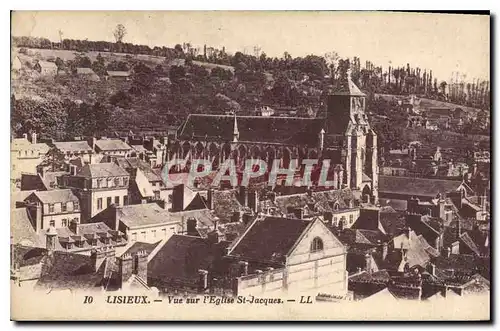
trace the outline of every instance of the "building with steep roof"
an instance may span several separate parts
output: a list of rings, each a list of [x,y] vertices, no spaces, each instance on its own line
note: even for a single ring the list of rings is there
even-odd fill
[[[80,203],[78,198],[71,189],[55,189],[57,190],[41,191],[36,191],[29,195],[24,201],[25,202],[34,226],[35,231],[39,232],[50,227],[61,228],[69,226],[73,222],[80,223],[81,215]]]
[[[244,233],[229,246],[227,258],[233,260],[233,273],[236,277],[233,287],[236,294],[241,295],[249,294],[260,295],[285,291],[289,293],[300,292],[313,292],[318,293],[318,289],[325,293],[343,296],[347,295],[346,248],[320,219],[312,220],[292,219],[276,217],[261,217],[255,219],[246,229]]]
[[[267,161],[269,170],[274,160],[281,160],[282,167],[288,167],[291,159],[298,159],[300,164],[305,159],[330,159],[334,181],[334,189],[346,188],[362,191],[364,200],[378,198],[377,136],[368,122],[365,110],[365,96],[356,86],[349,77],[326,97],[326,117],[315,118],[244,116],[191,114],[177,131],[177,139],[171,143],[168,159],[183,159],[204,158],[212,161],[214,168],[218,168],[227,159],[233,158],[238,169],[243,169],[246,159],[257,158]]]
[[[33,67],[33,69],[37,71],[42,75],[57,75],[58,69],[55,63],[41,60],[39,60]]]
[[[87,164],[74,174],[66,175],[62,177],[62,186],[74,189],[80,199],[82,218],[82,223],[89,221],[92,217],[112,204],[123,205],[129,204],[129,186],[130,174],[115,163],[101,163],[97,164]]]
[[[45,156],[49,151],[50,147],[46,144],[37,142],[37,134],[33,133],[31,136],[31,140],[28,140],[28,135],[24,134],[23,138],[16,138],[11,140],[11,180],[15,181],[20,179],[23,173],[36,174],[38,165],[43,162]]]

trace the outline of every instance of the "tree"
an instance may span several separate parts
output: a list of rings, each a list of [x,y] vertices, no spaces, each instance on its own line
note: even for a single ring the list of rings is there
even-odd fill
[[[123,39],[127,33],[125,26],[122,24],[118,24],[115,29],[113,34],[117,43],[122,43]]]

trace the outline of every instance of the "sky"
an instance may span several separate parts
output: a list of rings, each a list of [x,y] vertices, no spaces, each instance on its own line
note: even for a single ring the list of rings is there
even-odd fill
[[[187,42],[202,49],[204,44],[221,49],[224,45],[227,52],[245,51],[252,54],[254,46],[258,46],[269,56],[282,56],[286,50],[293,56],[304,56],[310,54],[323,55],[334,50],[341,58],[359,56],[363,67],[366,59],[386,69],[388,65],[405,66],[407,62],[416,67],[432,69],[434,76],[441,80],[449,80],[453,72],[458,71],[467,75],[467,81],[474,78],[489,79],[490,65],[490,16],[450,14],[436,14],[373,12],[268,11],[238,12],[211,11],[207,12],[183,11],[122,12],[118,11],[70,12],[60,11],[18,12],[12,14],[12,35],[17,36],[45,37],[55,41],[59,40],[59,28],[63,31],[63,38],[114,41],[113,30],[117,24],[122,23],[128,31],[124,41],[152,46],[165,46],[170,47]]]

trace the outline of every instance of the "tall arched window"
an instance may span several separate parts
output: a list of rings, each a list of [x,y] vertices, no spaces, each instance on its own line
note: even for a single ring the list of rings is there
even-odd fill
[[[319,237],[315,237],[312,242],[311,245],[311,253],[312,253],[324,250],[323,249],[323,242]]]

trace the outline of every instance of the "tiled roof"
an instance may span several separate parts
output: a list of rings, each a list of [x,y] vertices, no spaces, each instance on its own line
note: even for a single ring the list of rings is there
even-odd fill
[[[236,190],[213,190],[214,211],[215,215],[223,222],[231,222],[233,214],[233,212],[242,210],[243,208],[239,202],[237,198],[237,194]]]
[[[161,172],[154,169],[147,163],[136,157],[128,157],[126,158],[117,158],[114,162],[122,168],[128,171],[132,169],[140,169],[149,181],[152,182],[163,181]]]
[[[114,163],[100,163],[98,164],[88,164],[83,167],[79,171],[76,176],[80,177],[93,178],[107,177],[124,176],[129,176],[128,172],[123,169]]]
[[[440,218],[428,216],[429,215],[425,215],[421,217],[422,222],[424,223],[433,230],[437,233],[441,233],[444,232],[444,226]]]
[[[42,274],[36,285],[36,288],[57,289],[91,289],[100,286],[104,278],[107,261],[103,262],[96,272],[90,256],[73,253],[55,251],[51,256],[47,256],[42,263]]]
[[[62,202],[79,201],[77,197],[74,194],[71,189],[55,189],[57,190],[43,191],[37,191],[31,194],[38,198],[41,202],[45,204],[45,203],[50,204]]]
[[[231,256],[239,257],[253,260],[262,261],[283,262],[290,250],[301,235],[312,222],[299,219],[292,219],[273,217],[267,217],[253,223],[249,230],[243,236],[230,253]]]
[[[380,222],[383,228],[387,234],[391,236],[395,235],[400,234],[402,230],[406,227],[406,219],[405,214],[401,212],[396,212],[392,213],[380,212]]]
[[[134,242],[129,248],[125,250],[122,254],[129,254],[133,255],[141,251],[145,251],[148,256],[161,242],[162,241],[158,241],[157,243],[156,243]]]
[[[25,173],[21,174],[21,190],[25,191],[26,190],[33,190],[40,191],[49,189],[49,188],[46,184],[42,178],[40,174],[23,174]]]
[[[442,279],[446,279],[455,275],[466,275],[471,276],[478,273],[487,279],[490,279],[490,262],[489,258],[481,258],[473,255],[457,254],[452,254],[448,257],[442,255],[433,259],[432,261],[436,267],[436,275]]]
[[[120,139],[100,139],[95,142],[95,146],[101,150],[104,151],[124,150],[128,150],[127,151],[132,149],[129,145]]]
[[[407,209],[407,200],[393,199],[386,199],[380,198],[379,201],[382,207],[383,206],[387,206],[392,208],[397,211],[406,211]]]
[[[149,203],[147,204],[142,204],[122,206],[116,209],[116,218],[123,222],[126,226],[131,228],[136,227],[165,223],[166,224],[176,222],[172,218],[170,213],[166,210],[161,208],[155,203]]]
[[[214,262],[221,258],[225,247],[230,243],[222,242],[218,244],[213,244],[203,238],[183,235],[173,235],[168,240],[157,252],[148,264],[148,277],[153,283],[157,282],[164,283],[174,283],[195,286],[199,283],[199,275],[198,270],[206,270],[211,272],[213,268]]]
[[[35,190],[31,190],[27,191],[19,191],[11,192],[11,196],[10,194],[11,200],[11,209],[15,209],[16,207],[16,203],[21,203],[31,194],[35,192]]]
[[[386,270],[380,270],[382,271],[378,271],[370,273],[365,271],[362,272],[351,276],[349,278],[349,282],[360,282],[367,283],[371,282],[380,283],[388,283],[391,279],[390,275],[389,274]]]
[[[317,119],[286,117],[239,116],[236,116],[239,135],[239,141],[250,141],[274,143],[294,145],[306,145],[317,146],[317,137],[324,123],[324,119]],[[234,129],[234,116],[227,115],[212,115],[190,114],[185,122],[179,130],[179,139],[190,139],[194,137],[212,138],[218,140],[225,140],[232,141]]]
[[[11,224],[10,228],[12,239],[12,243],[16,244],[20,244],[30,246],[37,246],[45,244],[38,235],[35,230],[31,222],[30,217],[26,208],[19,208],[11,211]]]
[[[54,142],[54,144],[60,151],[65,152],[89,152],[93,151],[89,144],[85,141],[66,141],[62,142]]]
[[[431,179],[408,177],[386,176],[379,176],[379,192],[384,193],[397,193],[407,195],[435,197],[439,193],[443,193],[443,194],[457,190],[462,183],[458,181],[435,179]]]

